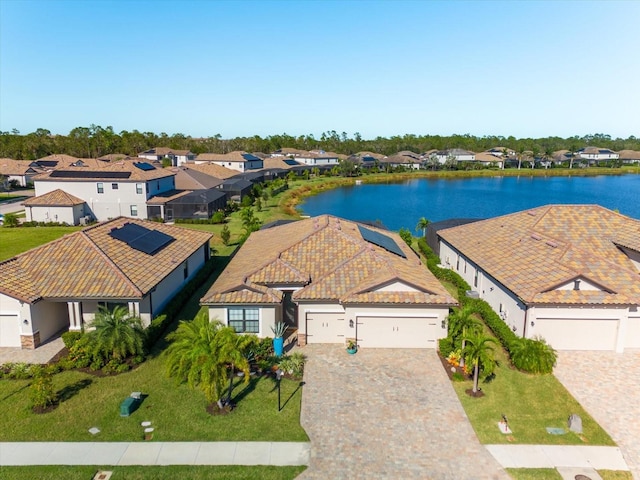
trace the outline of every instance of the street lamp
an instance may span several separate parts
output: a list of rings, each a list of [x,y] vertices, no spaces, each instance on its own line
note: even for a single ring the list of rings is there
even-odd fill
[[[275,373],[277,382],[278,396],[278,412],[282,411],[281,410],[281,389],[280,384],[281,386],[281,380],[284,374],[282,370],[278,368]]]

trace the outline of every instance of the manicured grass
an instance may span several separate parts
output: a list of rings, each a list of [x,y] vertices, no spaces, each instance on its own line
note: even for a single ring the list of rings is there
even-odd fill
[[[533,468],[529,469],[521,468],[523,469],[505,469],[514,480],[560,480],[563,478],[556,469]],[[632,476],[630,472],[622,471],[598,470],[599,475],[605,480],[632,480]]]
[[[0,227],[0,261],[8,259],[28,250],[59,238],[66,234],[75,232],[83,227],[17,227],[13,228],[5,227]]]
[[[98,378],[88,374],[74,371],[60,373],[54,377],[54,388],[64,399],[57,409],[45,414],[33,414],[29,407],[29,381],[0,380],[0,424],[7,426],[0,430],[0,441],[142,441],[141,421],[151,421],[155,428],[154,440],[161,441],[309,441],[299,424],[301,393],[299,382],[282,379],[282,402],[289,400],[281,412],[277,412],[277,392],[274,381],[271,377],[252,378],[249,384],[245,385],[239,381],[235,381],[234,398],[238,406],[230,415],[210,416],[205,409],[207,403],[203,394],[184,385],[177,386],[175,382],[164,375],[164,354],[146,362],[134,371],[113,377]],[[134,391],[140,391],[147,395],[140,407],[129,417],[119,417],[119,404]],[[94,436],[87,432],[90,427],[97,427],[102,431]]]
[[[21,480],[25,479],[52,480],[85,480],[93,478],[96,472],[100,470],[113,471],[112,480],[154,480],[160,478],[166,478],[196,480],[290,480],[295,478],[307,467],[239,466],[106,466],[102,467],[86,466],[24,466],[19,467],[0,467],[0,477],[4,480]]]
[[[500,365],[496,368],[494,380],[489,383],[481,383],[480,386],[485,395],[479,398],[473,398],[466,394],[465,390],[472,388],[472,381],[454,382],[453,386],[481,443],[486,444],[512,443],[523,444],[546,444],[563,445],[567,444],[588,445],[615,445],[611,438],[592,418],[553,375],[534,375],[523,373],[511,368],[504,351],[496,346],[496,356]],[[584,434],[580,436],[567,430],[567,417],[574,412],[582,418]],[[507,416],[513,435],[505,435],[500,432],[497,425],[503,413]],[[562,435],[547,434],[546,427],[564,428],[568,433]]]
[[[518,469],[510,468],[505,471],[515,480],[562,480],[562,477],[556,469],[536,468],[520,468]]]
[[[270,377],[252,378],[248,385],[236,379],[233,394],[237,407],[230,415],[210,416],[205,409],[207,403],[203,394],[176,383],[165,375],[165,354],[166,340],[162,339],[156,346],[149,359],[133,371],[112,377],[99,377],[76,371],[63,372],[54,376],[54,388],[63,399],[58,408],[46,414],[36,415],[29,409],[29,380],[0,380],[0,424],[9,427],[0,429],[0,441],[142,441],[142,421],[151,421],[155,429],[154,440],[161,441],[308,441],[307,435],[299,424],[302,387],[299,382],[283,379],[281,385],[282,404],[287,402],[281,412],[277,412],[277,393],[275,381]],[[224,267],[229,258],[220,258],[220,266],[195,293],[178,314],[177,318],[193,318],[199,309],[198,301]],[[147,395],[139,409],[129,417],[119,417],[119,404],[135,390]],[[96,426],[102,431],[93,437],[87,429]],[[177,321],[169,327],[169,332],[177,327]]]

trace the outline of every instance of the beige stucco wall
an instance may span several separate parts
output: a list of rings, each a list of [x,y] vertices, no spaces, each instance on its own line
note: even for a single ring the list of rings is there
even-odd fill
[[[259,331],[256,335],[261,338],[274,337],[271,328],[275,323],[282,320],[281,309],[279,305],[269,306],[258,306],[249,304],[245,305],[232,305],[235,307],[259,308]],[[216,319],[221,321],[223,324],[228,325],[228,320],[227,307],[221,306],[208,306],[209,318],[212,321]]]
[[[32,321],[29,326],[31,327],[31,333],[40,332],[40,341],[44,342],[57,332],[68,328],[69,324],[68,311],[66,302],[53,302],[41,301],[31,305]]]
[[[79,224],[79,219],[84,216],[84,204],[66,207],[40,206],[26,207],[25,210],[26,221],[47,222],[51,222],[66,223],[70,225],[75,225]]]

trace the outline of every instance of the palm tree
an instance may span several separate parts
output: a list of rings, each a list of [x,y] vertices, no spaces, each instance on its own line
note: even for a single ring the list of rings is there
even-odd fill
[[[93,322],[95,330],[89,333],[94,353],[99,354],[108,359],[122,360],[129,356],[140,355],[144,353],[144,347],[145,333],[143,329],[141,319],[137,316],[131,316],[126,306],[117,306],[111,311],[104,307],[100,307]]]
[[[426,236],[426,229],[430,222],[429,220],[424,217],[421,217],[418,222],[415,229],[417,231],[422,230],[423,236],[423,237]]]
[[[462,349],[464,350],[466,343],[466,338],[467,334],[472,332],[477,333],[481,327],[481,323],[473,316],[475,311],[469,306],[460,309],[449,315],[449,335],[455,339],[462,337]],[[459,366],[464,367],[464,357],[461,357]]]
[[[167,372],[169,376],[177,378],[179,382],[185,382],[193,389],[199,388],[204,394],[210,404],[216,403],[221,410],[224,406],[222,400],[227,378],[227,365],[231,363],[242,370],[245,374],[244,378],[245,384],[250,380],[248,361],[241,359],[241,353],[238,349],[237,333],[230,327],[224,326],[219,320],[209,321],[207,310],[201,310],[192,321],[181,320],[177,329],[167,337],[172,341],[167,350]]]
[[[496,344],[496,339],[480,332],[474,332],[466,337],[466,345],[461,355],[469,361],[473,366],[474,370],[473,385],[473,394],[477,393],[478,389],[478,381],[480,368],[485,376],[491,373],[495,367],[495,360],[493,354],[494,352],[492,344]]]

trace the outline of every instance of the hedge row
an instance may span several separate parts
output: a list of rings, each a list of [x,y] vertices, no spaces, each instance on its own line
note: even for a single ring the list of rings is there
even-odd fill
[[[466,292],[472,288],[466,283],[462,277],[452,270],[439,267],[440,259],[428,245],[425,238],[419,238],[418,247],[420,251],[427,259],[427,265],[430,271],[440,280],[447,280],[457,288],[459,301],[461,308],[470,306],[473,312],[481,316],[484,322],[492,331],[509,355],[512,363],[516,368],[533,373],[550,373],[550,371],[541,371],[538,367],[535,372],[528,366],[519,360],[520,356],[514,359],[513,355],[514,349],[521,347],[522,343],[545,343],[538,340],[523,339],[517,336],[489,305],[485,300],[466,297]],[[441,353],[443,348],[447,350],[452,347],[450,341],[440,341]],[[547,350],[554,351],[547,345]],[[542,347],[539,351],[546,351]]]

